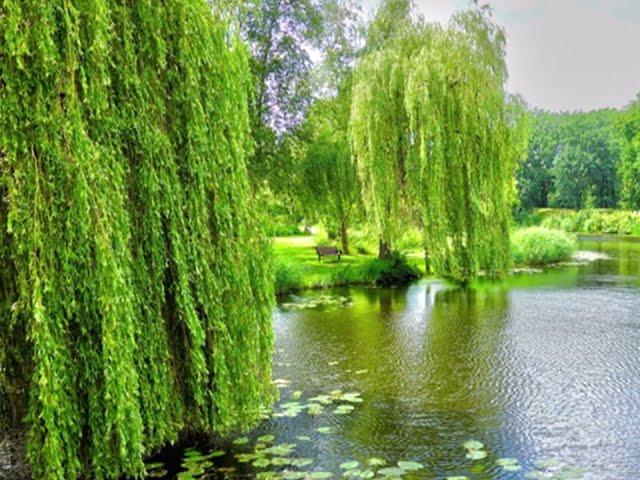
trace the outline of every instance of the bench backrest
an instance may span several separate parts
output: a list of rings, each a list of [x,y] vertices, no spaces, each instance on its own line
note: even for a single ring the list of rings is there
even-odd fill
[[[338,248],[337,248],[333,246],[317,246],[316,249],[317,253],[323,255],[337,255],[339,252]]]

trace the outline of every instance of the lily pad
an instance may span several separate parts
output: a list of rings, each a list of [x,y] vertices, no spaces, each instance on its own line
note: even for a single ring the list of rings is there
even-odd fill
[[[351,461],[347,461],[340,464],[339,468],[342,470],[351,470],[356,468],[359,466],[359,462],[353,460]]]
[[[311,437],[303,435],[302,435],[295,437],[300,441],[311,441]]]
[[[268,435],[263,435],[257,438],[257,441],[263,443],[271,443],[275,440],[275,436],[271,434],[266,434]]]
[[[308,414],[314,416],[318,416],[322,414],[324,410],[324,407],[319,404],[313,403],[309,405],[307,409]]]
[[[319,427],[315,430],[319,433],[324,434],[328,434],[332,431],[330,427]]]
[[[268,467],[271,463],[271,461],[269,459],[265,458],[261,458],[256,460],[255,460],[252,465],[255,467],[260,468],[264,468]]]
[[[194,457],[203,456],[202,452],[199,451],[199,450],[191,448],[192,449],[189,449],[184,452],[184,456],[188,458]]]
[[[465,442],[463,445],[467,450],[478,450],[484,448],[484,444],[478,441],[472,439]]]
[[[377,473],[386,477],[400,477],[406,474],[406,472],[404,469],[397,467],[388,467],[386,468],[380,469]]]
[[[285,456],[291,454],[295,448],[295,444],[280,444],[268,448],[263,450],[262,453],[269,454],[279,456]]]
[[[485,459],[488,455],[486,451],[482,450],[471,450],[466,454],[466,458],[470,459],[475,461]]]
[[[514,458],[506,457],[508,458],[501,458],[497,460],[496,459],[496,464],[503,467],[511,465],[516,465],[519,463],[518,459]]]
[[[470,479],[466,476],[450,476],[445,480],[468,480]]]
[[[301,398],[302,394],[302,391],[298,390],[297,390],[292,393],[290,398],[293,400],[297,400]]]
[[[383,459],[375,457],[371,457],[373,458],[369,458],[367,462],[369,466],[375,467],[382,466],[386,465],[387,462]]]
[[[279,474],[277,472],[271,471],[266,471],[264,472],[260,472],[256,474],[256,479],[259,480],[274,480],[278,478],[279,478]]]
[[[293,460],[289,458],[283,457],[275,457],[271,459],[271,464],[274,466],[282,466],[291,465]]]
[[[354,468],[352,469],[347,469],[347,470],[343,472],[343,477],[348,478],[353,478],[360,477],[361,473],[360,469]]]
[[[406,471],[412,471],[419,470],[425,467],[424,466],[424,465],[420,463],[412,461],[399,461],[397,466]]]
[[[148,478],[161,478],[165,477],[168,473],[168,470],[167,470],[163,468],[159,468],[148,472],[147,477]]]
[[[317,480],[327,479],[333,477],[333,475],[331,472],[323,471],[315,471],[317,472],[313,472],[309,473],[308,477],[312,479]]]
[[[299,480],[307,477],[307,473],[305,472],[291,471],[285,471],[282,477],[285,480]]]
[[[351,405],[341,405],[334,409],[333,412],[334,414],[339,415],[343,415],[351,413],[354,409],[355,408]]]
[[[360,398],[361,394],[358,392],[351,392],[349,393],[343,394],[340,399],[347,402],[352,403],[362,403],[364,399]]]
[[[234,439],[232,443],[237,446],[245,445],[249,443],[249,438],[245,437],[241,437]]]
[[[296,459],[292,459],[291,465],[300,468],[308,466],[312,464],[314,460],[311,458],[294,458]]]

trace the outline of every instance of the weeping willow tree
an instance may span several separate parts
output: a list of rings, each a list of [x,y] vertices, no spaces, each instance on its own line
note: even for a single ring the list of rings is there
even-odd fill
[[[7,0],[0,5],[0,311],[0,388],[28,427],[28,456],[35,478],[62,479],[79,477],[116,478],[120,475],[138,476],[144,471],[143,456],[188,430],[223,433],[249,427],[260,417],[262,406],[273,398],[270,380],[272,279],[268,246],[254,215],[245,162],[250,149],[247,104],[248,55],[202,0],[130,1],[115,0]],[[19,399],[28,396],[26,412],[20,412]]]
[[[506,70],[504,59],[505,43],[503,31],[492,22],[490,11],[485,7],[478,7],[455,15],[448,27],[420,24],[383,48],[364,57],[357,68],[351,122],[351,138],[366,196],[380,233],[380,256],[387,255],[405,222],[414,218],[423,228],[428,268],[435,273],[463,282],[469,281],[481,271],[491,275],[502,275],[509,266],[509,217],[514,191],[514,177],[516,162],[524,147],[524,120],[505,92]]]

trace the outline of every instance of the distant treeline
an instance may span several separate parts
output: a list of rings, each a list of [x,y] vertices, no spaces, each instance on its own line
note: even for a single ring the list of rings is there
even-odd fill
[[[640,103],[636,101],[624,111],[608,109],[582,113],[562,113],[558,114],[539,111],[533,113],[529,151],[517,174],[520,208],[527,210],[539,207],[549,207],[579,209],[586,208],[624,208],[636,210],[640,208]]]

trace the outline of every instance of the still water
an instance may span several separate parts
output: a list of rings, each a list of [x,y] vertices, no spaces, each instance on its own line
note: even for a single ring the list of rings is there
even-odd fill
[[[550,269],[544,273],[517,275],[502,283],[481,282],[466,290],[427,280],[406,288],[389,289],[357,288],[308,293],[284,299],[274,314],[277,349],[274,372],[281,384],[281,402],[308,404],[308,398],[336,391],[361,393],[362,402],[346,414],[334,414],[336,402],[316,417],[303,412],[267,420],[244,446],[226,446],[236,452],[251,452],[258,435],[275,434],[275,443],[295,443],[295,456],[314,460],[304,471],[340,472],[340,463],[355,459],[363,471],[370,457],[384,459],[390,466],[401,460],[419,462],[424,468],[407,473],[407,478],[444,479],[461,475],[473,479],[512,479],[529,478],[640,479],[640,242],[628,240],[593,238],[581,240],[580,250],[592,252],[589,262]],[[257,468],[239,462],[229,453],[214,462],[248,476],[264,470],[281,471],[284,467]],[[476,450],[462,446],[473,438]],[[500,465],[495,462],[504,457],[513,458]]]

